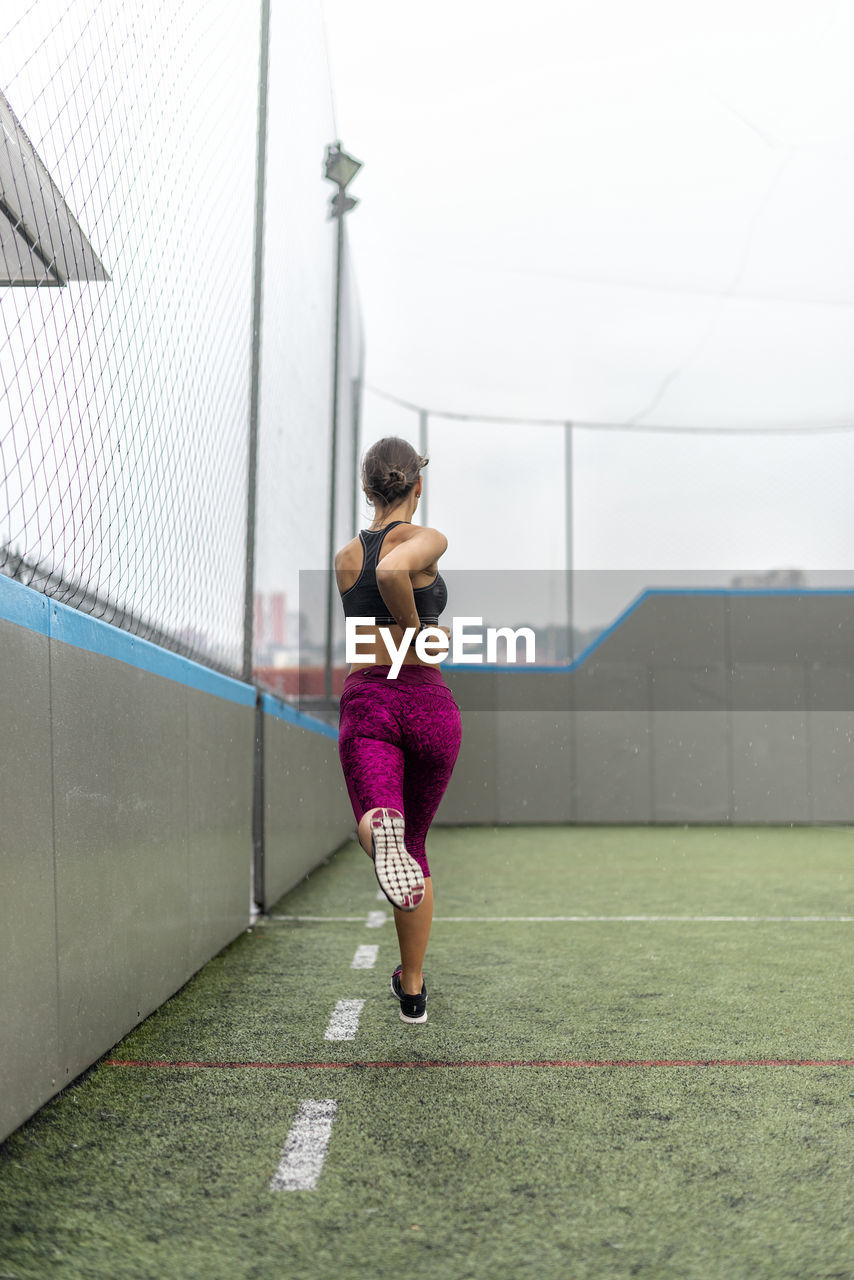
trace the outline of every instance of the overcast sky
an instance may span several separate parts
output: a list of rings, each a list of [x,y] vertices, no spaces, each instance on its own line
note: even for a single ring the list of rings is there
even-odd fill
[[[584,568],[698,569],[786,567],[848,569],[854,562],[847,479],[854,463],[854,433],[726,438],[640,434],[641,425],[712,426],[854,423],[854,163],[853,5],[825,0],[715,0],[715,4],[619,0],[435,1],[427,10],[386,0],[324,0],[338,130],[345,147],[365,163],[350,190],[362,202],[348,219],[366,326],[368,384],[433,409],[635,425],[635,432],[605,433],[580,424],[574,433],[574,561]],[[563,567],[563,431],[535,426],[504,428],[437,423],[430,428],[429,519],[449,534],[449,567]],[[415,418],[366,394],[365,439],[396,432],[417,439]]]

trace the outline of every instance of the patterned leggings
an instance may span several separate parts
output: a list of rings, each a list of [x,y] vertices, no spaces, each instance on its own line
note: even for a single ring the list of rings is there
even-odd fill
[[[358,669],[346,676],[340,700],[339,755],[357,823],[367,810],[377,807],[393,807],[405,815],[405,847],[420,865],[426,877],[430,875],[424,840],[451,776],[461,743],[461,715],[457,704],[438,668],[420,664],[403,664],[396,679],[388,679],[389,666],[374,666]]]

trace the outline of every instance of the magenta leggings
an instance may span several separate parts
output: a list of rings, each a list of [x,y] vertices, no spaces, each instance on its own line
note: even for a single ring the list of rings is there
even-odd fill
[[[406,848],[428,877],[430,872],[425,850],[425,838],[451,776],[461,743],[461,717],[458,705],[437,667],[404,663],[395,679],[388,679],[389,666],[374,666],[358,669],[345,678],[340,701],[339,755],[357,824],[367,810],[377,807],[393,807],[404,814]]]

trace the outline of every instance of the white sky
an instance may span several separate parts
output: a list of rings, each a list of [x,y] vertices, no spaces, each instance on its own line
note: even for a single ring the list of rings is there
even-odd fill
[[[427,9],[388,0],[324,0],[339,135],[365,166],[350,188],[361,203],[348,222],[365,317],[369,384],[431,408],[597,422],[718,425],[854,423],[854,78],[850,75],[854,5],[823,0],[672,0],[526,0],[436,0]],[[846,569],[854,565],[846,476],[854,463],[854,433],[727,440],[601,433],[575,432],[575,563],[581,567]],[[449,533],[449,567],[561,567],[564,562],[562,432],[547,429],[437,426],[430,433],[430,521]],[[364,439],[395,432],[417,440],[414,418],[367,395]]]

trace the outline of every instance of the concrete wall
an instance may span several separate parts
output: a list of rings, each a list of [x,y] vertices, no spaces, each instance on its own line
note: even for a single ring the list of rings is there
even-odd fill
[[[338,758],[336,729],[239,683],[103,624],[0,576],[0,706],[0,922],[4,948],[0,980],[0,1137],[10,1131],[163,1002],[248,923],[254,833],[255,897],[266,909],[351,836],[355,826]],[[854,810],[854,593],[649,592],[571,668],[443,668],[463,713],[463,742],[457,768],[435,821],[442,823],[852,822]]]
[[[848,823],[854,816],[854,592],[738,592],[712,591],[647,592],[570,668],[442,668],[463,712],[463,744],[454,775],[436,819],[437,824],[544,822],[599,823]]]
[[[355,820],[343,778],[337,747],[337,729],[308,716],[266,694],[262,697],[263,769],[263,874],[256,874],[255,899],[266,910],[347,839],[355,829]]]
[[[0,1074],[0,1135],[5,1135],[164,1001],[247,924],[249,916],[255,690],[67,608],[0,577],[0,703],[4,710],[0,755],[0,915],[3,943],[0,1019],[3,1029]]]
[[[249,923],[254,819],[256,898],[267,908],[347,839],[354,825],[338,759],[336,730],[240,683],[127,634],[0,576],[0,703],[4,712],[0,746],[0,924],[4,949],[0,969],[0,1139],[7,1134],[168,998]]]

